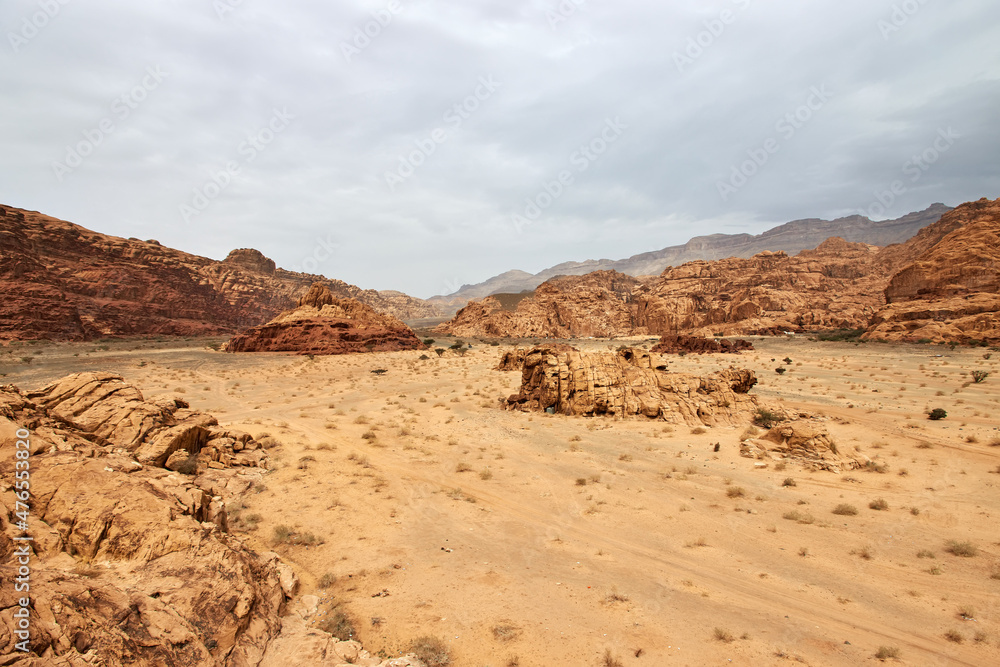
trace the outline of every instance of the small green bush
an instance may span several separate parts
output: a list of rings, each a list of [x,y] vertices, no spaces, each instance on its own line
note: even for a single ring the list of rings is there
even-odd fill
[[[944,409],[938,408],[934,408],[928,415],[929,420],[939,420],[943,419],[947,417],[947,413]]]

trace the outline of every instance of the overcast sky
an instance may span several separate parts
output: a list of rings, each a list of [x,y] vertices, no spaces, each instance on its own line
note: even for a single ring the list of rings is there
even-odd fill
[[[465,2],[426,0],[3,0],[0,9],[0,203],[36,210],[109,234],[139,237],[219,260],[236,247],[257,247],[285,268],[309,270],[369,288],[396,289],[427,298],[514,268],[535,272],[562,261],[623,257],[680,243],[697,234],[756,232],[795,218],[844,216],[864,210],[881,219],[928,207],[1000,195],[1000,4],[995,0],[736,0],[657,2],[647,0],[487,0]]]

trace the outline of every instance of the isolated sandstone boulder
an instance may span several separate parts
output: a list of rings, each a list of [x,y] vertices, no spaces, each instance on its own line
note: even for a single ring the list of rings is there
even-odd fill
[[[667,372],[664,364],[644,350],[625,348],[615,353],[584,354],[570,346],[540,346],[529,351],[525,358],[520,392],[508,398],[503,405],[510,410],[539,411],[550,410],[558,414],[591,416],[606,415],[621,417],[637,415],[691,425],[733,425],[747,422],[756,406],[756,398],[746,395],[757,381],[750,370],[731,368],[706,377]]]
[[[325,284],[317,283],[299,300],[296,308],[283,313],[265,325],[252,328],[234,337],[222,348],[229,352],[295,352],[299,354],[323,355],[423,349],[424,345],[404,323],[392,316],[378,313],[370,307],[354,299],[336,298]]]
[[[822,425],[806,419],[797,419],[776,425],[760,438],[746,440],[741,443],[741,456],[762,460],[791,459],[812,469],[839,472],[845,469],[855,469],[863,467],[863,461],[840,452],[833,439]]]

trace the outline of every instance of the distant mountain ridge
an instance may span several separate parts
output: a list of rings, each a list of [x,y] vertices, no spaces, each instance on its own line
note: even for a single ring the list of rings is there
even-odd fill
[[[427,300],[451,311],[463,306],[470,301],[499,293],[514,293],[533,290],[547,280],[560,275],[581,275],[600,270],[612,270],[632,276],[659,275],[668,267],[680,265],[693,260],[714,260],[732,257],[748,258],[765,251],[783,251],[791,256],[801,251],[814,249],[830,237],[839,237],[847,241],[882,246],[906,242],[923,228],[936,222],[954,207],[936,203],[922,211],[914,212],[893,220],[877,221],[858,215],[831,220],[812,218],[788,222],[757,235],[743,234],[714,234],[694,237],[686,243],[632,256],[621,260],[604,259],[562,263],[535,274],[518,270],[507,271],[476,285],[466,285],[452,294],[431,297]]]

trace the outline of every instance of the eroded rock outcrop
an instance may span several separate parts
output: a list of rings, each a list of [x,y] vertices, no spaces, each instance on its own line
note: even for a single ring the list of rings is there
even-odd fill
[[[242,328],[261,324],[288,308],[316,281],[324,280],[335,296],[354,298],[380,311],[405,319],[438,316],[439,308],[401,293],[364,290],[340,281],[276,268],[274,262],[255,249],[236,249],[222,262],[161,246],[157,241],[109,236],[35,212],[0,206],[0,315],[0,341],[34,339],[83,340],[109,336],[167,335],[188,336],[230,334]]]
[[[336,298],[324,284],[317,283],[299,300],[296,308],[281,314],[265,325],[252,328],[232,338],[223,348],[229,352],[295,352],[299,354],[325,355],[422,349],[424,345],[406,325],[392,316],[378,313],[368,306],[353,299]]]
[[[17,624],[13,615],[21,595],[11,585],[0,588],[0,652],[25,665],[256,665],[279,628],[284,599],[275,558],[257,555],[227,533],[225,500],[247,490],[268,460],[248,434],[221,430],[210,416],[191,411],[179,401],[152,403],[116,375],[93,373],[70,376],[37,392],[21,392],[11,385],[0,387],[0,571],[5,582],[13,581],[18,565],[11,555],[29,545],[31,626],[27,654],[15,650]],[[18,541],[23,529],[8,519],[15,516],[15,454],[20,428],[30,432],[30,542]],[[179,445],[191,448],[191,475],[178,474],[162,467],[170,449]],[[175,429],[187,425],[201,429],[196,436],[174,438]]]
[[[885,290],[886,305],[872,317],[866,338],[912,341],[923,340],[938,342],[967,342],[974,340],[1000,342],[1000,200],[982,199],[956,208],[925,230],[916,241],[923,239],[934,242],[920,244],[924,251],[892,277]]]
[[[754,350],[752,342],[741,339],[730,340],[725,338],[720,340],[676,334],[662,336],[659,342],[650,351],[654,353],[665,354],[680,354],[695,353],[699,354],[712,353],[721,353],[738,354],[742,351]]]
[[[741,456],[766,461],[792,460],[810,469],[837,472],[862,468],[868,460],[867,457],[853,457],[845,455],[838,449],[832,437],[821,424],[805,419],[798,419],[777,424],[760,437],[746,440],[741,443]]]
[[[192,411],[179,399],[145,400],[139,390],[112,374],[87,373],[68,376],[36,392],[22,392],[12,385],[0,386],[0,581],[13,582],[20,575],[30,588],[17,592],[13,585],[0,586],[0,664],[24,667],[60,666],[223,667],[362,665],[369,667],[423,667],[413,656],[384,660],[370,656],[356,641],[339,641],[305,623],[317,615],[304,595],[289,609],[298,584],[293,569],[274,552],[256,553],[228,532],[226,504],[239,499],[257,484],[269,459],[250,434],[219,427],[212,416]],[[29,462],[27,533],[20,524],[24,489],[15,488],[18,460]],[[21,598],[29,600],[27,638],[19,637]],[[188,462],[182,475],[169,469],[176,453]],[[17,449],[29,452],[28,459],[15,457]]]
[[[578,416],[612,415],[618,417],[637,415],[691,425],[734,425],[748,422],[756,406],[756,399],[747,394],[757,381],[750,370],[731,368],[705,377],[669,372],[656,356],[640,349],[624,348],[615,353],[584,354],[571,346],[538,346],[527,353],[523,365],[521,391],[507,399],[504,405],[509,410],[545,411]]]
[[[459,336],[510,337],[519,338],[537,337],[554,338],[579,337],[607,337],[631,335],[635,329],[631,303],[633,293],[642,280],[613,271],[598,271],[586,275],[555,278],[540,285],[530,297],[521,299],[512,307],[506,307],[495,295],[471,303],[457,313],[453,320],[439,326],[436,330]]]

